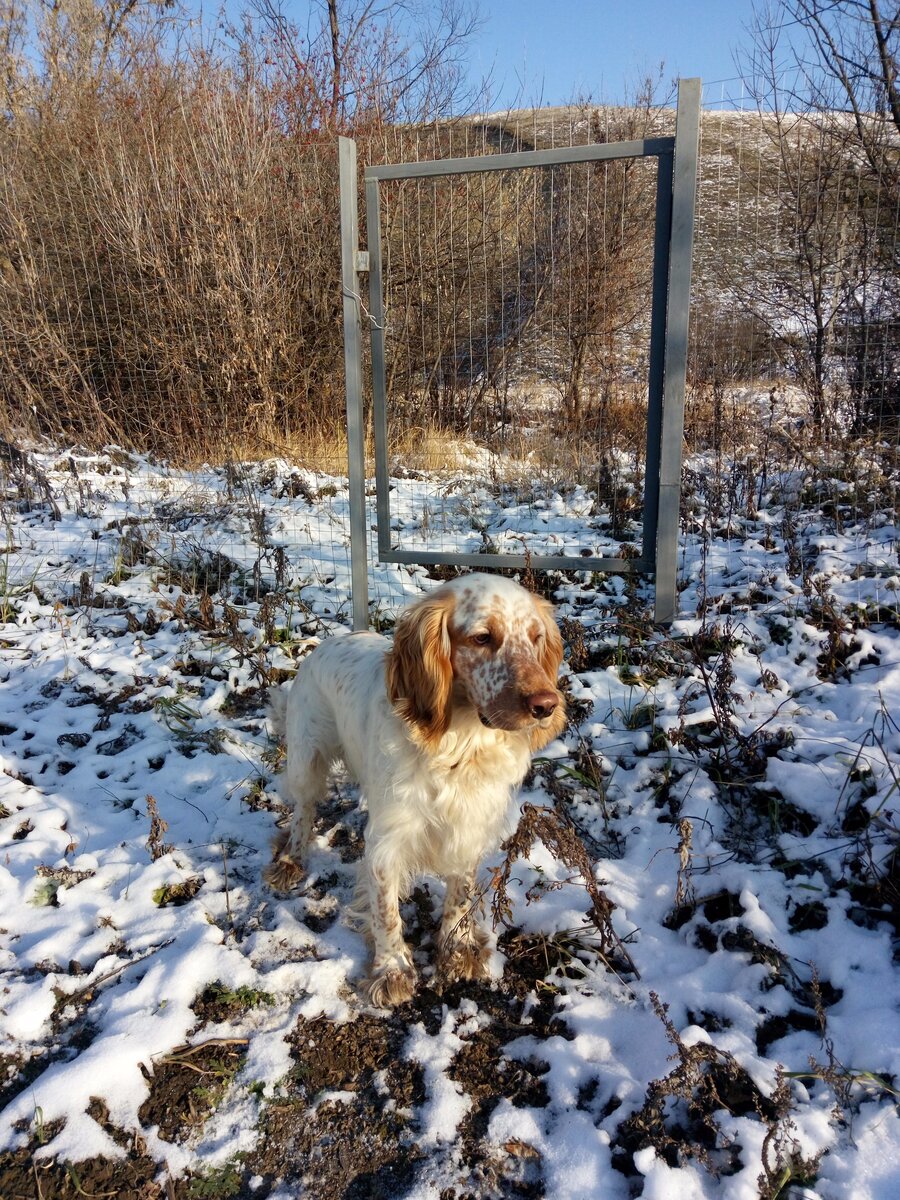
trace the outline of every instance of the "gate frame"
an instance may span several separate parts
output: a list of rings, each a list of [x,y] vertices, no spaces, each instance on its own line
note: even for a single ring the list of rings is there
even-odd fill
[[[698,162],[701,79],[679,79],[674,137],[364,167],[367,237],[367,250],[359,250],[357,147],[353,139],[339,137],[339,166],[345,371],[349,470],[352,605],[354,630],[368,628],[368,573],[360,273],[369,273],[368,318],[371,348],[378,555],[380,561],[428,565],[449,563],[461,566],[581,570],[655,575],[655,622],[669,625],[676,615],[677,593],[676,577],[693,234]],[[383,290],[382,286],[379,181],[436,177],[639,157],[658,158],[654,237],[642,547],[636,559],[397,550],[390,545],[390,524]]]

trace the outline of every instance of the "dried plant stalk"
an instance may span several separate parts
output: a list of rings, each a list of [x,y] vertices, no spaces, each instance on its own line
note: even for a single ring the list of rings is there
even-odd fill
[[[493,880],[492,916],[495,928],[500,923],[510,926],[512,909],[507,887],[516,861],[528,856],[535,841],[540,840],[555,858],[580,875],[590,901],[588,915],[599,936],[601,957],[606,961],[613,957],[621,958],[636,978],[641,978],[633,960],[613,927],[612,916],[615,906],[596,881],[592,859],[570,819],[554,808],[525,804],[517,830],[503,845],[504,863],[496,870]]]

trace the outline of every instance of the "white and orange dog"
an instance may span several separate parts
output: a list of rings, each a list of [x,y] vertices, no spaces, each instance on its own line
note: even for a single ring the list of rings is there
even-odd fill
[[[283,891],[300,881],[317,802],[324,796],[330,767],[340,759],[359,783],[368,805],[364,858],[360,866],[356,906],[364,916],[375,949],[367,994],[372,1004],[382,1007],[403,1003],[415,993],[416,974],[402,928],[398,902],[418,874],[432,873],[446,880],[446,897],[440,929],[438,967],[445,979],[474,979],[487,975],[487,934],[474,918],[472,894],[478,862],[501,836],[511,796],[526,774],[532,755],[563,730],[566,710],[556,682],[564,651],[550,605],[506,578],[471,573],[446,584],[401,613],[393,641],[367,632],[327,640],[305,659],[293,683],[276,694],[272,707],[273,724],[283,727],[288,753],[281,794],[294,806],[289,826],[277,841],[266,881]]]

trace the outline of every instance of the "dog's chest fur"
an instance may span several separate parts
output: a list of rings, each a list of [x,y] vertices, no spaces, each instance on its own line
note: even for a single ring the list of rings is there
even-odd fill
[[[394,778],[392,791],[395,802],[384,809],[370,801],[370,820],[366,838],[372,843],[387,838],[402,843],[417,871],[462,874],[474,869],[484,852],[502,836],[512,793],[527,772],[531,755],[527,736],[485,729],[472,717],[453,724],[434,755],[409,757]]]

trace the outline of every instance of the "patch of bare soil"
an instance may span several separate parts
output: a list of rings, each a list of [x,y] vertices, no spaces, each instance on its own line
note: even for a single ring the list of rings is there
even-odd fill
[[[157,1200],[164,1196],[164,1189],[153,1180],[160,1167],[150,1158],[123,1161],[95,1158],[75,1164],[56,1162],[36,1162],[28,1149],[0,1154],[0,1195],[6,1200],[34,1200],[37,1196],[45,1200],[81,1200],[85,1197],[115,1197],[119,1200]]]
[[[498,1197],[536,1198],[543,1195],[540,1156],[534,1148],[518,1141],[498,1150],[485,1140],[491,1114],[504,1096],[515,1106],[543,1108],[549,1099],[543,1078],[549,1065],[538,1059],[523,1060],[507,1055],[505,1047],[519,1037],[566,1036],[567,1030],[555,1010],[555,989],[550,985],[538,999],[533,984],[552,968],[542,950],[529,948],[509,963],[501,986],[458,982],[438,992],[424,980],[414,1000],[388,1016],[362,1015],[352,1022],[336,1025],[323,1017],[299,1021],[290,1040],[295,1064],[290,1097],[265,1108],[258,1147],[244,1162],[246,1173],[263,1177],[264,1184],[253,1193],[262,1200],[277,1185],[297,1186],[316,1200],[386,1200],[407,1195],[425,1161],[417,1142],[419,1110],[428,1098],[421,1065],[404,1054],[411,1025],[421,1024],[428,1034],[438,1034],[447,1010],[455,1010],[465,998],[475,1002],[486,1023],[463,1037],[463,1045],[449,1069],[450,1077],[473,1099],[443,1166],[447,1170],[446,1200]],[[430,908],[421,896],[413,926],[431,923]]]
[[[260,1005],[272,1003],[272,996],[260,990],[247,987],[230,988],[218,980],[209,984],[195,1000],[192,1006],[201,1027],[211,1023],[220,1023],[238,1019],[249,1010],[256,1008]]]
[[[154,1073],[148,1077],[150,1094],[139,1110],[139,1118],[144,1126],[159,1126],[159,1137],[171,1142],[180,1141],[193,1130],[201,1127],[212,1111],[243,1062],[245,1052],[243,1043],[217,1039],[209,1043],[179,1049],[154,1063]]]
[[[255,1194],[263,1198],[276,1183],[300,1184],[318,1200],[375,1200],[402,1195],[412,1183],[421,1154],[416,1144],[413,1108],[424,1099],[421,1068],[401,1058],[407,1025],[397,1017],[386,1018],[362,1016],[350,1023],[335,1025],[322,1016],[310,1021],[300,1019],[290,1041],[296,1064],[291,1076],[295,1093],[286,1101],[269,1105],[262,1116],[262,1134],[256,1151],[247,1158],[247,1169],[265,1181]],[[340,1097],[328,1098],[329,1091],[341,1093]]]
[[[54,1016],[55,1032],[58,1032],[59,1042],[51,1048],[37,1048],[30,1058],[20,1054],[0,1056],[0,1110],[10,1103],[57,1060],[73,1057],[88,1047],[94,1038],[94,1028],[80,1012],[66,1029],[59,1020],[62,1009],[58,1003]],[[78,997],[68,996],[65,1005],[77,1012],[80,1007]],[[5,1200],[4,1194],[0,1191],[0,1200]]]
[[[486,1138],[490,1117],[503,1098],[516,1107],[542,1109],[550,1102],[543,1077],[550,1065],[538,1057],[523,1059],[507,1054],[509,1044],[522,1037],[567,1036],[567,1028],[555,1010],[555,988],[534,992],[534,982],[552,969],[547,963],[540,967],[538,954],[508,959],[500,988],[468,985],[460,989],[457,1004],[467,995],[477,1002],[480,1013],[490,1017],[490,1022],[463,1037],[463,1044],[447,1074],[471,1097],[471,1108],[459,1125],[456,1148],[460,1165],[458,1180],[442,1192],[442,1200],[504,1200],[511,1198],[534,1200],[544,1195],[541,1156],[535,1148],[516,1139],[498,1150]],[[506,951],[509,938],[500,939]]]
[[[508,1144],[500,1157],[485,1139],[491,1114],[504,1097],[516,1107],[544,1108],[550,1100],[542,1076],[549,1070],[549,1064],[539,1059],[519,1061],[504,1054],[504,1041],[531,1031],[530,1027],[513,1027],[499,1021],[467,1038],[448,1073],[472,1098],[472,1107],[459,1126],[459,1151],[467,1175],[460,1185],[477,1189],[473,1193],[452,1191],[453,1196],[467,1195],[514,1197],[529,1200],[544,1196],[540,1155],[535,1148],[518,1141]]]
[[[162,1200],[165,1194],[163,1187],[154,1181],[160,1165],[147,1155],[141,1139],[129,1136],[109,1126],[103,1106],[99,1101],[94,1101],[90,1111],[124,1149],[125,1157],[121,1159],[95,1157],[76,1163],[36,1158],[35,1153],[61,1129],[62,1123],[41,1128],[26,1147],[0,1153],[0,1197],[4,1200],[82,1200],[86,1198],[114,1197],[118,1200]]]
[[[4,1108],[26,1087],[46,1069],[48,1061],[45,1053],[38,1052],[29,1058],[22,1054],[0,1055],[0,1109]]]

